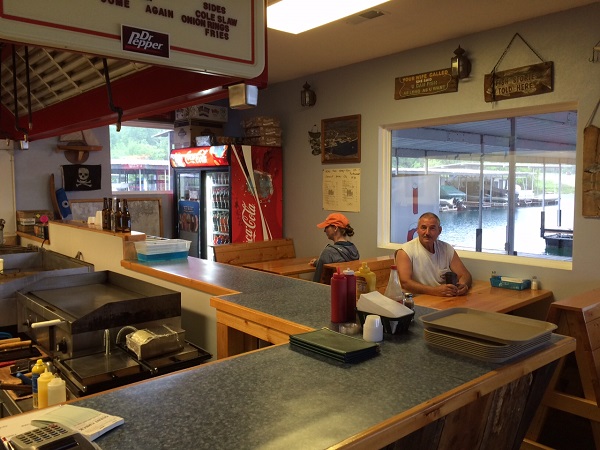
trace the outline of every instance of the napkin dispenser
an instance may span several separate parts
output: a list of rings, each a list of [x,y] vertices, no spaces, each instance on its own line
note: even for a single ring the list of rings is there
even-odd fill
[[[357,313],[362,325],[368,314],[375,314],[381,316],[385,333],[395,334],[407,330],[414,316],[414,311],[404,305],[389,298],[376,291],[361,295],[357,303]]]
[[[402,317],[410,314],[414,311],[400,303],[393,300],[383,295],[377,291],[373,291],[365,294],[361,294],[357,304],[357,309],[361,311],[382,316],[394,318]]]

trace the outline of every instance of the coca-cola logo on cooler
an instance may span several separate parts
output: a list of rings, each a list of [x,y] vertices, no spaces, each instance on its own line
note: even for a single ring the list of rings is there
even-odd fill
[[[245,229],[245,242],[254,242],[256,237],[256,205],[252,204],[248,204],[242,201],[242,219]]]
[[[169,36],[168,34],[122,25],[122,50],[127,51],[145,54],[167,58],[169,58],[170,54]]]

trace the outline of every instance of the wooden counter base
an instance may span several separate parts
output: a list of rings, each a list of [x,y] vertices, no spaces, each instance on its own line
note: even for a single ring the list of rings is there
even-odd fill
[[[384,447],[391,444],[396,449],[414,449],[425,450],[448,449],[519,449],[546,388],[556,368],[558,361],[546,361],[546,356],[533,364],[540,368],[528,374],[524,374],[522,364],[516,363],[503,369],[488,377],[482,377],[432,400],[426,405],[422,405],[390,419],[333,447],[337,449],[362,449],[367,450]],[[574,342],[564,343],[570,348],[574,348]]]
[[[313,330],[312,328],[304,326],[247,308],[241,307],[223,299],[212,297],[210,303],[217,311],[217,358],[220,359],[255,349],[259,347],[258,339],[274,344],[288,343],[290,334],[300,333]]]

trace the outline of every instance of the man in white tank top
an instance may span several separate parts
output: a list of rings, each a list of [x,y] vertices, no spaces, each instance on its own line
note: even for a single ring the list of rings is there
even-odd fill
[[[425,294],[450,297],[467,294],[472,282],[471,274],[451,245],[437,239],[442,231],[439,217],[432,213],[424,213],[419,219],[417,229],[417,237],[403,245],[396,253],[396,262],[402,287],[406,291],[416,294]],[[446,272],[453,272],[456,276],[456,282],[452,284],[446,284]]]

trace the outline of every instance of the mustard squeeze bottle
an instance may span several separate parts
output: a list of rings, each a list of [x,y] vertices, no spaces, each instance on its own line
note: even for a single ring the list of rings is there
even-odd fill
[[[50,381],[54,378],[53,374],[46,369],[44,373],[41,374],[38,380],[38,408],[40,409],[44,408],[48,406],[48,385]]]
[[[371,292],[376,290],[376,277],[375,273],[371,271],[366,262],[362,262],[362,265],[358,272],[355,274],[357,282],[357,288],[356,293],[358,299],[361,294]]]
[[[43,362],[42,359],[38,359],[35,365],[31,368],[32,376],[32,382],[33,408],[38,408],[38,380],[40,375],[46,370],[46,366]]]

